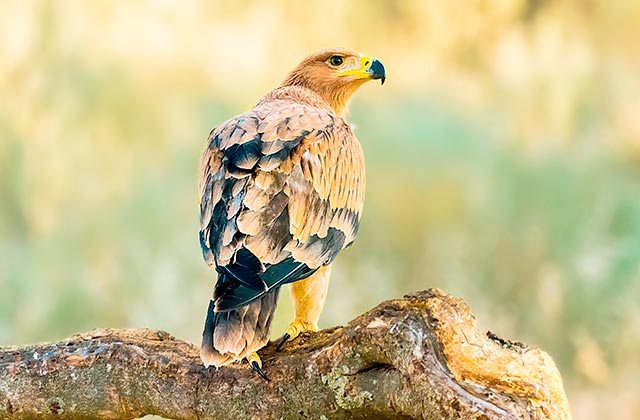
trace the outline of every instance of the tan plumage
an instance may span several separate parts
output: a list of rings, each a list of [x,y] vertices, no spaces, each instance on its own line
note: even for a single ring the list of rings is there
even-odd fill
[[[304,279],[322,278],[325,291],[319,294],[323,303],[330,270],[314,273],[334,260],[338,253],[355,239],[364,201],[365,173],[363,152],[343,114],[349,96],[366,80],[384,77],[384,69],[379,62],[345,50],[327,50],[308,57],[286,79],[281,86],[272,91],[250,110],[225,122],[211,132],[200,165],[200,237],[204,258],[220,272],[208,314],[203,340],[202,355],[205,364],[221,365],[246,357],[266,344],[280,285]],[[309,323],[315,325],[321,306],[313,316]]]

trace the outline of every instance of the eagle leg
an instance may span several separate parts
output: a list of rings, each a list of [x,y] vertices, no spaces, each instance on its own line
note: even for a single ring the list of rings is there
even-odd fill
[[[319,330],[317,323],[325,303],[331,270],[331,266],[327,265],[320,268],[312,275],[306,279],[297,281],[292,284],[291,293],[294,302],[295,312],[295,319],[289,326],[284,334],[277,343],[276,350],[280,350],[286,341],[293,339],[302,333],[307,332],[315,332]]]

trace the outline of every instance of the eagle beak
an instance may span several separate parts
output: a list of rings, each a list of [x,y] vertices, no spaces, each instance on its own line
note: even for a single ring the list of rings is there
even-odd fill
[[[370,75],[371,79],[380,79],[382,84],[384,84],[386,77],[385,69],[382,63],[379,60],[375,59],[371,61],[369,66],[366,70]]]
[[[359,68],[344,71],[338,74],[338,76],[350,76],[356,79],[380,79],[383,85],[386,79],[385,68],[379,60],[366,56],[362,56],[360,59],[360,64]]]

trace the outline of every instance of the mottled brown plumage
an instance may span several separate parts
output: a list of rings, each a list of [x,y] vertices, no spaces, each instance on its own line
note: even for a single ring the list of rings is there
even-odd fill
[[[343,114],[349,97],[364,81],[376,78],[384,79],[384,69],[378,61],[346,50],[326,50],[308,57],[288,75],[282,85],[269,93],[250,110],[223,123],[211,132],[200,166],[200,238],[205,261],[216,266],[219,276],[208,312],[203,336],[202,355],[205,364],[219,366],[247,357],[266,344],[279,287],[284,284],[308,278],[307,284],[316,291],[321,283],[325,290],[313,305],[313,310],[297,309],[296,319],[300,321],[296,331],[314,326],[324,301],[329,270],[313,275],[318,269],[331,263],[340,251],[355,240],[364,200],[365,170],[362,150]],[[315,277],[322,281],[313,285]]]

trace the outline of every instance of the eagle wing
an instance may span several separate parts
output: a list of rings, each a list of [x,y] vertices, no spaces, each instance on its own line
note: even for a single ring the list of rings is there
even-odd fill
[[[200,165],[200,240],[204,258],[211,265],[215,264],[219,274],[214,293],[215,311],[228,311],[247,304],[277,286],[306,278],[323,265],[331,263],[338,253],[353,241],[357,232],[364,199],[365,173],[362,149],[345,120],[327,109],[285,100],[275,100],[261,103],[251,110],[228,121],[212,131]]]

